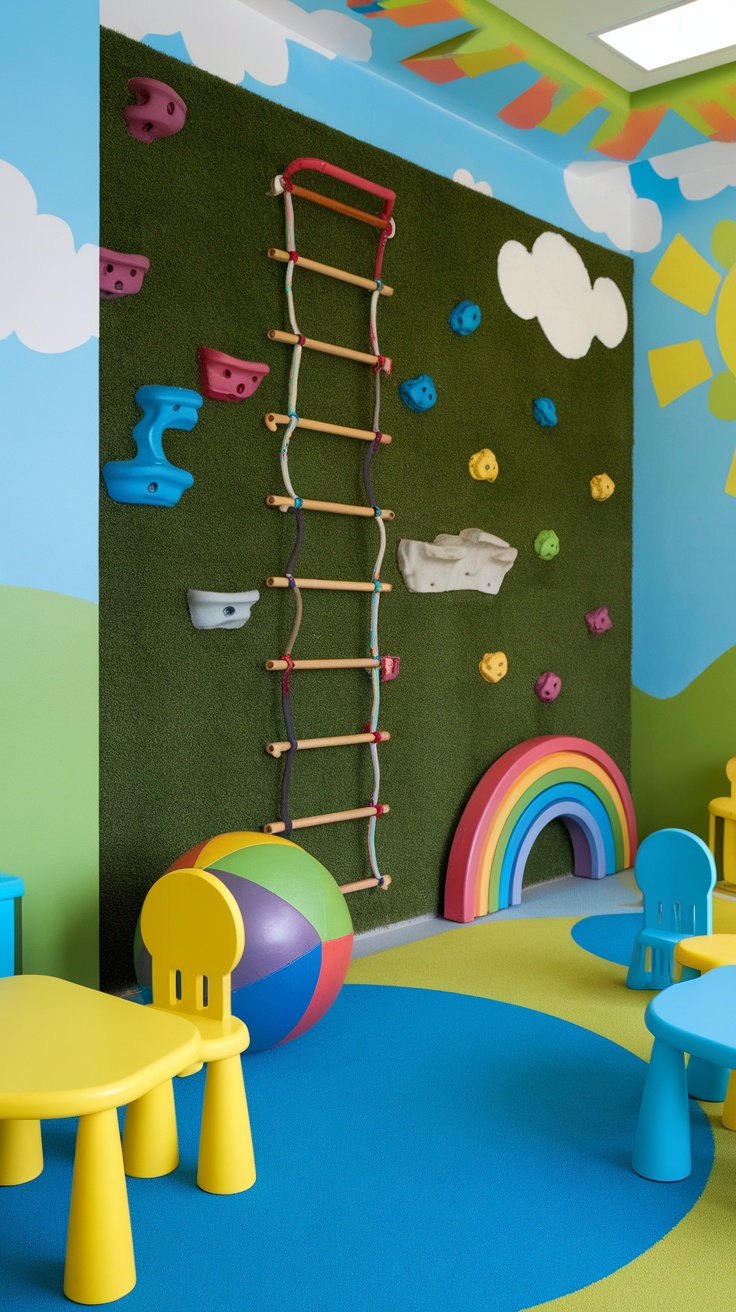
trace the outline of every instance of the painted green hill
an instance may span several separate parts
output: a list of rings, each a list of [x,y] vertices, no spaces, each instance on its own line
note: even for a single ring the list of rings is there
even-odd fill
[[[709,799],[728,793],[729,787],[724,770],[726,759],[736,754],[736,651],[736,646],[723,654],[677,696],[667,699],[656,699],[634,688],[632,692],[632,769],[634,797],[641,838],[656,828],[674,826],[688,829],[707,839]]]

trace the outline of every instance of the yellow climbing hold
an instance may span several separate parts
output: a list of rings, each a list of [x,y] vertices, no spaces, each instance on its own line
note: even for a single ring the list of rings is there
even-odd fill
[[[508,661],[504,652],[485,653],[479,664],[479,671],[484,680],[490,683],[497,683],[506,675],[508,668]]]
[[[498,464],[494,453],[487,447],[473,454],[469,461],[469,470],[472,478],[492,482],[498,477]]]
[[[613,493],[615,489],[615,485],[612,479],[606,474],[602,473],[593,477],[590,481],[591,492],[592,498],[598,501],[603,501],[609,498]]]

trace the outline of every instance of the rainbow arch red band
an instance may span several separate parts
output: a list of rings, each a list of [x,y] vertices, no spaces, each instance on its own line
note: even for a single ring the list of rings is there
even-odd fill
[[[547,787],[558,789],[562,780],[583,782],[604,805],[611,818],[611,832],[622,868],[632,864],[637,850],[636,818],[629,788],[615,761],[597,745],[585,739],[560,735],[545,735],[527,741],[505,753],[484,775],[470,797],[456,830],[451,848],[445,887],[445,918],[465,923],[508,905],[508,885],[498,877],[512,834],[518,839],[532,824],[539,811],[539,799]],[[590,873],[579,868],[576,873]]]

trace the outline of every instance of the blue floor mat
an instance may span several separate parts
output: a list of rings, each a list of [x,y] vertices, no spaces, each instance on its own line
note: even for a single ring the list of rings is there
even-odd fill
[[[630,963],[635,937],[643,925],[643,913],[627,913],[592,916],[578,922],[572,927],[571,934],[575,942],[583,949],[605,960],[627,967]]]
[[[164,1179],[128,1182],[139,1284],[118,1306],[122,1312],[462,1312],[517,1312],[602,1278],[639,1255],[672,1228],[694,1204],[706,1182],[713,1156],[713,1136],[701,1108],[692,1103],[693,1171],[689,1179],[671,1185],[653,1184],[634,1175],[629,1162],[646,1065],[629,1052],[596,1034],[542,1013],[467,995],[394,987],[347,985],[320,1025],[289,1045],[247,1057],[244,1062],[258,1170],[257,1184],[243,1196],[213,1197],[196,1189],[196,1150],[203,1075],[176,1082],[182,1161],[178,1170]],[[0,1190],[0,1307],[8,1312],[61,1312],[64,1241],[76,1124],[65,1121],[44,1124],[46,1170],[35,1182]]]

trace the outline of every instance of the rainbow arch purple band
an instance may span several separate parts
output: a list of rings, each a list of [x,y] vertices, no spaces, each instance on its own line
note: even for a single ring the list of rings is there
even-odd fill
[[[449,859],[445,891],[445,917],[462,923],[519,901],[525,863],[536,836],[554,818],[562,819],[572,837],[576,875],[598,877],[633,862],[637,844],[635,813],[628,785],[614,760],[597,745],[585,739],[559,735],[546,735],[526,741],[503,755],[483,776],[470,798],[456,830]],[[514,824],[508,821],[515,801]],[[485,889],[488,893],[488,905],[482,906]]]

